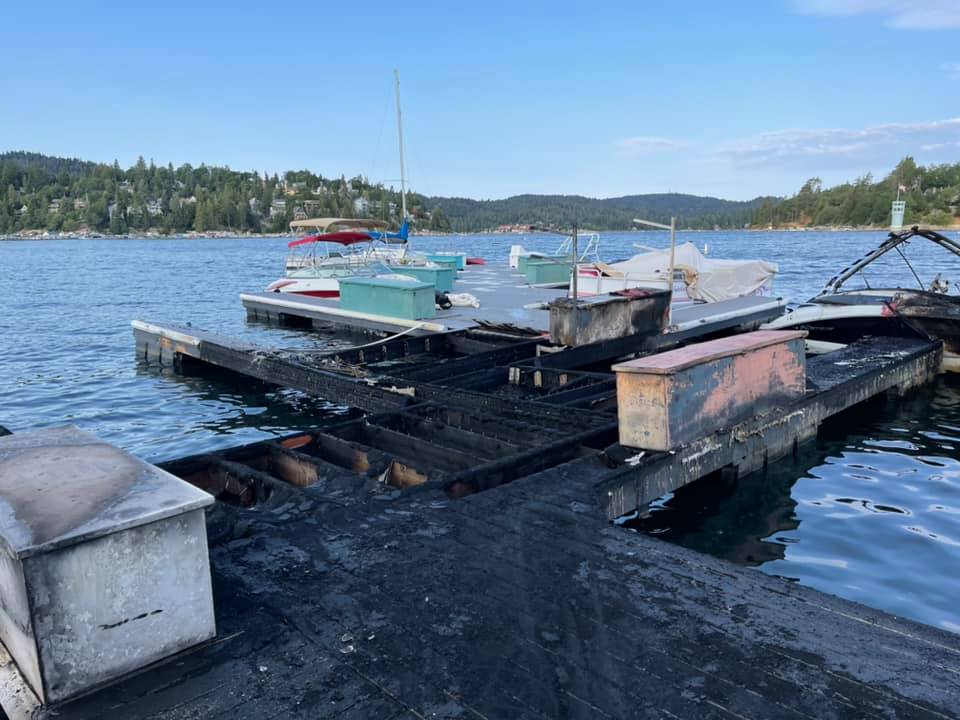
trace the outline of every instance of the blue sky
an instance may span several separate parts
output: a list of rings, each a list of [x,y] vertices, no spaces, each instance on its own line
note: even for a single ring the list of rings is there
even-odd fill
[[[275,171],[302,167],[331,176],[362,174],[377,182],[399,178],[391,70],[401,69],[408,175],[414,189],[430,194],[497,198],[519,193],[575,193],[596,197],[674,191],[743,199],[766,193],[791,194],[812,174],[831,184],[866,173],[884,174],[906,153],[923,162],[960,161],[960,0],[737,0],[730,2],[476,2],[283,2],[8,3],[0,21],[5,70],[0,75],[0,147],[132,164],[140,154],[159,163],[226,164],[233,168]]]

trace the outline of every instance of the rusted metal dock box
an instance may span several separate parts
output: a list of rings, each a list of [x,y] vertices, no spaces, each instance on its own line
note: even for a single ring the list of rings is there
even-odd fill
[[[581,299],[575,302],[572,298],[558,298],[549,304],[551,338],[554,343],[570,346],[575,346],[635,335],[660,334],[666,326],[671,297],[668,290],[629,291],[618,295],[605,294]]]
[[[620,443],[627,446],[662,451],[669,450],[766,411],[779,404],[802,397],[805,391],[804,331],[757,331],[701,343],[616,365]]]
[[[212,496],[72,426],[0,437],[0,638],[27,683],[44,704],[58,703],[213,637],[215,632],[204,509],[213,502]]]

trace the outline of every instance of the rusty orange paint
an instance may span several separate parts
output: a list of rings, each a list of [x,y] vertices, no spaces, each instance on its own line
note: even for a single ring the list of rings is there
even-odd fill
[[[802,397],[805,391],[805,360],[803,342],[806,333],[799,331],[759,331],[702,343],[616,365],[621,444],[628,446],[654,450],[669,450],[768,410],[777,404]]]

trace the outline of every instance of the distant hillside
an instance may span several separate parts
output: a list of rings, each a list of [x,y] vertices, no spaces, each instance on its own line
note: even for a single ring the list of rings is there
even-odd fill
[[[378,218],[397,228],[401,221],[401,198],[395,188],[371,183],[365,178],[327,178],[305,169],[270,175],[205,165],[158,166],[141,158],[131,168],[18,151],[0,153],[0,234],[42,231],[85,231],[120,234],[157,230],[166,233],[221,231],[242,232],[286,232],[292,218],[328,216]],[[637,216],[665,224],[675,215],[679,228],[699,229],[752,227],[883,226],[889,223],[890,202],[899,192],[907,202],[906,222],[948,226],[956,223],[960,209],[960,164],[921,167],[908,157],[878,183],[870,175],[826,189],[818,178],[810,178],[792,198],[759,197],[749,201],[734,201],[676,193],[635,195],[602,199],[571,195],[519,195],[500,200],[427,197],[408,191],[406,203],[417,230],[462,232],[490,230],[507,225],[533,225],[568,230],[575,221],[582,229],[627,230]]]
[[[638,217],[668,224],[671,216],[675,216],[679,227],[687,228],[740,227],[750,222],[754,211],[765,204],[776,204],[780,199],[770,197],[758,198],[748,201],[734,201],[677,193],[661,193],[597,199],[580,196],[548,195],[519,195],[500,200],[474,200],[463,198],[429,197],[424,199],[424,207],[431,212],[441,209],[453,228],[459,231],[472,231],[495,228],[500,225],[523,224],[568,227],[575,221],[582,227],[601,230],[627,230],[635,227],[631,220]]]
[[[82,160],[75,158],[64,158],[23,151],[0,152],[0,164],[9,163],[25,169],[36,168],[52,175],[58,175],[63,172],[72,177],[78,177],[88,173],[97,167],[97,163]]]
[[[854,181],[840,184],[830,188],[824,188],[821,179],[814,177],[806,181],[796,195],[776,203],[764,203],[754,214],[754,224],[761,227],[814,227],[827,226],[888,227],[891,217],[891,202],[898,197],[906,201],[905,225],[917,223],[948,227],[956,224],[960,215],[960,163],[918,166],[912,157],[907,156],[885,177],[877,182],[869,173]]]
[[[306,217],[374,217],[398,228],[400,221],[400,195],[392,188],[370,183],[363,177],[330,179],[306,170],[288,171],[281,176],[202,165],[158,166],[141,158],[131,167],[123,170],[118,163],[106,164],[19,151],[0,153],[0,234],[38,231],[87,232],[122,234],[154,230],[165,233],[224,231],[247,232],[287,232],[290,220]],[[435,218],[424,215],[419,195],[408,192],[408,206],[421,226],[444,231],[442,212]]]

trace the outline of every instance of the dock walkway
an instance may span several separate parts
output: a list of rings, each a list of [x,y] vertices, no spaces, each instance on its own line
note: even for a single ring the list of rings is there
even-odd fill
[[[488,492],[453,501],[438,489],[368,495],[318,484],[304,489],[289,488],[250,510],[219,503],[210,518],[210,536],[219,639],[198,650],[45,715],[63,720],[86,718],[432,718],[956,718],[960,693],[960,637],[895,617],[608,524],[588,474],[577,471],[595,458],[584,458]]]
[[[414,334],[481,327],[535,335],[549,332],[549,312],[546,305],[556,299],[567,296],[567,288],[546,288],[527,285],[523,275],[505,265],[470,266],[458,275],[454,291],[458,293],[470,293],[479,300],[479,307],[455,307],[437,311],[435,317],[419,322],[352,312],[342,309],[339,300],[273,292],[245,293],[240,296],[249,320],[318,326],[343,325],[353,330],[362,329],[373,332],[395,332],[407,329],[412,325],[426,326],[413,330]],[[748,296],[715,303],[681,304],[674,309],[673,322],[675,332],[695,330],[705,324],[730,326],[729,320],[737,317],[742,325],[769,321],[783,313],[785,303],[777,298]]]

